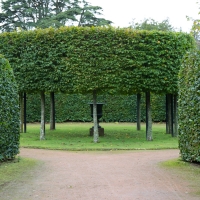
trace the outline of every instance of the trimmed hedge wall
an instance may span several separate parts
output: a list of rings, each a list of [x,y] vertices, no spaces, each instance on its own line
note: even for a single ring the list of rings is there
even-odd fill
[[[75,121],[91,121],[92,119],[90,116],[90,107],[87,103],[92,102],[92,95],[81,95],[73,94],[75,95],[59,94],[55,94],[56,114],[56,122]],[[123,122],[136,122],[136,95],[130,95],[132,96],[124,95],[119,95],[115,96],[107,95],[99,95],[98,98],[98,102],[104,102],[105,104],[103,107],[103,116],[99,121],[112,122],[120,121]],[[40,105],[40,94],[27,94],[27,122],[40,122],[40,112],[41,114]],[[152,94],[151,102],[152,106],[152,115],[153,121],[165,121],[165,95],[158,95]],[[141,111],[141,117],[142,121],[145,121],[146,114],[145,107],[145,94],[142,94]],[[50,107],[49,94],[46,94],[46,121],[49,122],[50,115],[49,113]]]
[[[0,54],[2,51],[9,60],[15,73],[16,79],[19,85],[19,92],[36,92],[41,91],[52,92],[79,93],[84,94],[96,91],[98,94],[110,92],[111,93],[130,94],[130,95],[143,92],[151,92],[160,94],[177,93],[178,89],[177,87],[178,80],[177,76],[180,66],[182,58],[186,51],[194,47],[194,38],[188,34],[182,33],[155,31],[141,31],[128,29],[93,27],[62,27],[58,29],[51,28],[45,29],[39,29],[32,31],[13,32],[0,34]]]
[[[8,61],[1,55],[0,56],[0,161],[3,161],[14,158],[19,152],[19,106],[17,88],[16,82],[14,77],[13,72]]]
[[[179,78],[179,134],[179,146],[181,155],[183,160],[191,162],[200,162],[200,51],[196,52],[191,52],[186,55],[183,65],[180,71]]]

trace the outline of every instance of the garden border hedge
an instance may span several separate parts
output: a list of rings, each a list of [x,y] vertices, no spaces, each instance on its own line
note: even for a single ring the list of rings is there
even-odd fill
[[[200,105],[200,51],[194,51],[188,53],[185,57],[184,61],[179,74],[179,131],[179,146],[182,159],[186,161],[193,162],[200,162]]]
[[[9,63],[2,54],[1,56],[0,54],[0,161],[3,161],[11,159],[15,157],[19,152],[19,113],[18,90],[14,75]]]

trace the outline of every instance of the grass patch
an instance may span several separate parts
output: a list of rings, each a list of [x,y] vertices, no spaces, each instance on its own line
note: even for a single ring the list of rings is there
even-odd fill
[[[46,140],[40,141],[39,138],[40,124],[27,124],[27,133],[21,133],[20,145],[21,147],[32,148],[52,149],[65,150],[104,150],[126,150],[149,149],[178,149],[178,142],[177,138],[173,138],[170,134],[166,134],[165,128],[165,124],[153,124],[153,141],[146,141],[146,137],[145,124],[142,124],[141,132],[136,130],[136,124],[132,123],[101,123],[100,125],[104,128],[105,136],[100,138],[100,142],[95,144],[93,141],[93,137],[89,136],[89,129],[94,125],[91,123],[61,123],[56,125],[56,130],[50,131],[49,129],[49,125],[46,126]]]
[[[13,181],[19,180],[23,174],[34,168],[37,165],[38,161],[32,159],[26,158],[17,157],[16,159],[8,162],[4,162],[0,163],[0,190],[9,183]]]
[[[172,160],[166,161],[161,163],[160,166],[165,168],[165,169],[169,170],[173,173],[175,173],[180,179],[181,182],[181,179],[187,181],[189,184],[189,188],[191,189],[192,193],[200,197],[200,164],[197,164],[185,162],[180,159],[174,159]]]

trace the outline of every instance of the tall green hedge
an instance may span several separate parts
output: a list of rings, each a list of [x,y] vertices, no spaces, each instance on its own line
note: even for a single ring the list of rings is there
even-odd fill
[[[177,93],[177,76],[182,58],[186,51],[194,46],[194,40],[189,34],[181,33],[154,31],[135,31],[131,29],[127,29],[94,27],[62,27],[58,29],[51,28],[40,30],[5,33],[0,34],[0,53],[3,52],[10,62],[14,70],[19,87],[19,92],[30,92],[37,91],[75,93],[83,93],[81,94],[91,93],[95,90],[98,92],[105,92],[131,94],[150,91],[156,93]]]
[[[15,155],[19,153],[19,110],[17,85],[14,77],[13,72],[8,61],[1,55],[0,56],[0,161],[3,161],[14,158]]]
[[[184,60],[184,62],[179,75],[179,114],[179,146],[182,158],[186,161],[195,162],[200,162],[200,51],[196,52],[192,52],[188,53]]]
[[[93,120],[90,115],[90,107],[88,103],[92,101],[92,95],[68,94],[62,94],[60,93],[55,95],[56,113],[56,122],[75,121],[80,121],[85,122]],[[114,122],[118,121],[123,122],[136,122],[136,95],[108,95],[98,95],[98,102],[102,102],[106,104],[103,107],[103,116],[100,121],[109,122]],[[39,122],[41,113],[40,106],[40,94],[27,94],[27,122]],[[152,106],[152,115],[153,121],[159,122],[161,121],[165,121],[165,95],[158,95],[152,94],[151,102]],[[142,94],[141,111],[141,120],[145,121],[146,114],[145,101],[145,94]],[[50,116],[50,104],[49,95],[47,92],[46,97],[46,116],[45,118],[47,122],[49,122]]]

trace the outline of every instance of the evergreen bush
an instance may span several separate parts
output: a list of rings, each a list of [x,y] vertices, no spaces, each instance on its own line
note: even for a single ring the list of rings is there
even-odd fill
[[[200,51],[195,51],[187,54],[184,60],[184,62],[179,75],[179,146],[182,159],[186,161],[193,162],[200,162]]]
[[[0,161],[3,161],[11,159],[15,157],[15,155],[19,153],[19,112],[17,86],[13,72],[9,63],[4,57],[5,56],[0,55]]]

